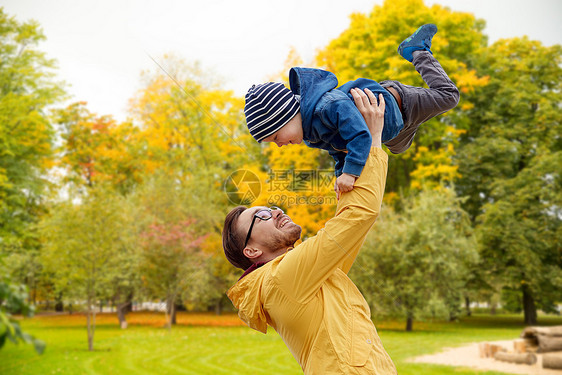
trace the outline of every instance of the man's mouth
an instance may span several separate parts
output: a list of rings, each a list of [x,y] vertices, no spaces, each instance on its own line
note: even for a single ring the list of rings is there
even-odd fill
[[[285,216],[281,219],[280,219],[278,228],[283,228],[287,223],[291,222],[290,218],[286,216]]]

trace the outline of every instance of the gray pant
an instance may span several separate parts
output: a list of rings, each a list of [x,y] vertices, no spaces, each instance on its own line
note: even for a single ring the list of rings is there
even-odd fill
[[[422,123],[455,107],[459,101],[459,92],[457,88],[447,75],[439,63],[432,54],[426,51],[415,54],[413,61],[413,65],[430,89],[405,85],[397,81],[388,80],[379,83],[384,87],[393,87],[399,93],[402,103],[402,107],[401,111],[404,122],[404,127],[396,137],[384,143],[392,153],[397,154],[404,152],[409,148],[412,142],[418,128]]]

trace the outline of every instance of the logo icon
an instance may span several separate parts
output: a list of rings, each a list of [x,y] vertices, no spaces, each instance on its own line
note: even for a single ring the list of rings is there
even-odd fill
[[[224,190],[230,202],[237,205],[249,205],[255,201],[259,196],[261,192],[261,183],[257,175],[251,171],[242,169],[234,172],[226,178],[224,185]]]

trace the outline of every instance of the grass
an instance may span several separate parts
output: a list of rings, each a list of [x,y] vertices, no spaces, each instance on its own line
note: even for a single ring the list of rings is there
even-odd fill
[[[128,316],[129,329],[119,330],[115,314],[103,314],[98,316],[93,353],[87,350],[86,318],[79,314],[72,315],[40,316],[22,321],[24,330],[45,341],[48,347],[42,356],[36,355],[30,345],[15,345],[9,342],[0,352],[0,375],[47,374],[226,374],[230,375],[255,374],[302,374],[301,370],[278,335],[271,328],[266,336],[242,325],[235,315],[229,314],[219,317],[209,314],[195,314],[179,313],[178,325],[170,330],[163,328],[164,315],[154,313],[133,313]],[[407,359],[419,355],[437,352],[446,347],[460,346],[465,343],[517,338],[523,328],[522,317],[515,315],[488,316],[478,315],[454,323],[444,322],[414,322],[414,332],[405,332],[403,321],[387,321],[375,322],[385,347],[394,361],[400,375],[428,374],[443,375],[499,375],[499,372],[482,372],[464,368],[408,363]],[[540,316],[540,324],[548,325],[562,324],[562,317]]]

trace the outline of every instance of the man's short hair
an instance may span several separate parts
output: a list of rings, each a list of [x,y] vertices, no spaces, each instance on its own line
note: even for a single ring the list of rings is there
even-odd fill
[[[223,247],[225,255],[229,262],[236,267],[246,270],[253,264],[243,253],[244,247],[243,240],[244,242],[244,235],[237,229],[237,224],[239,217],[247,208],[244,206],[237,206],[228,213],[226,217],[222,234],[223,238]]]

